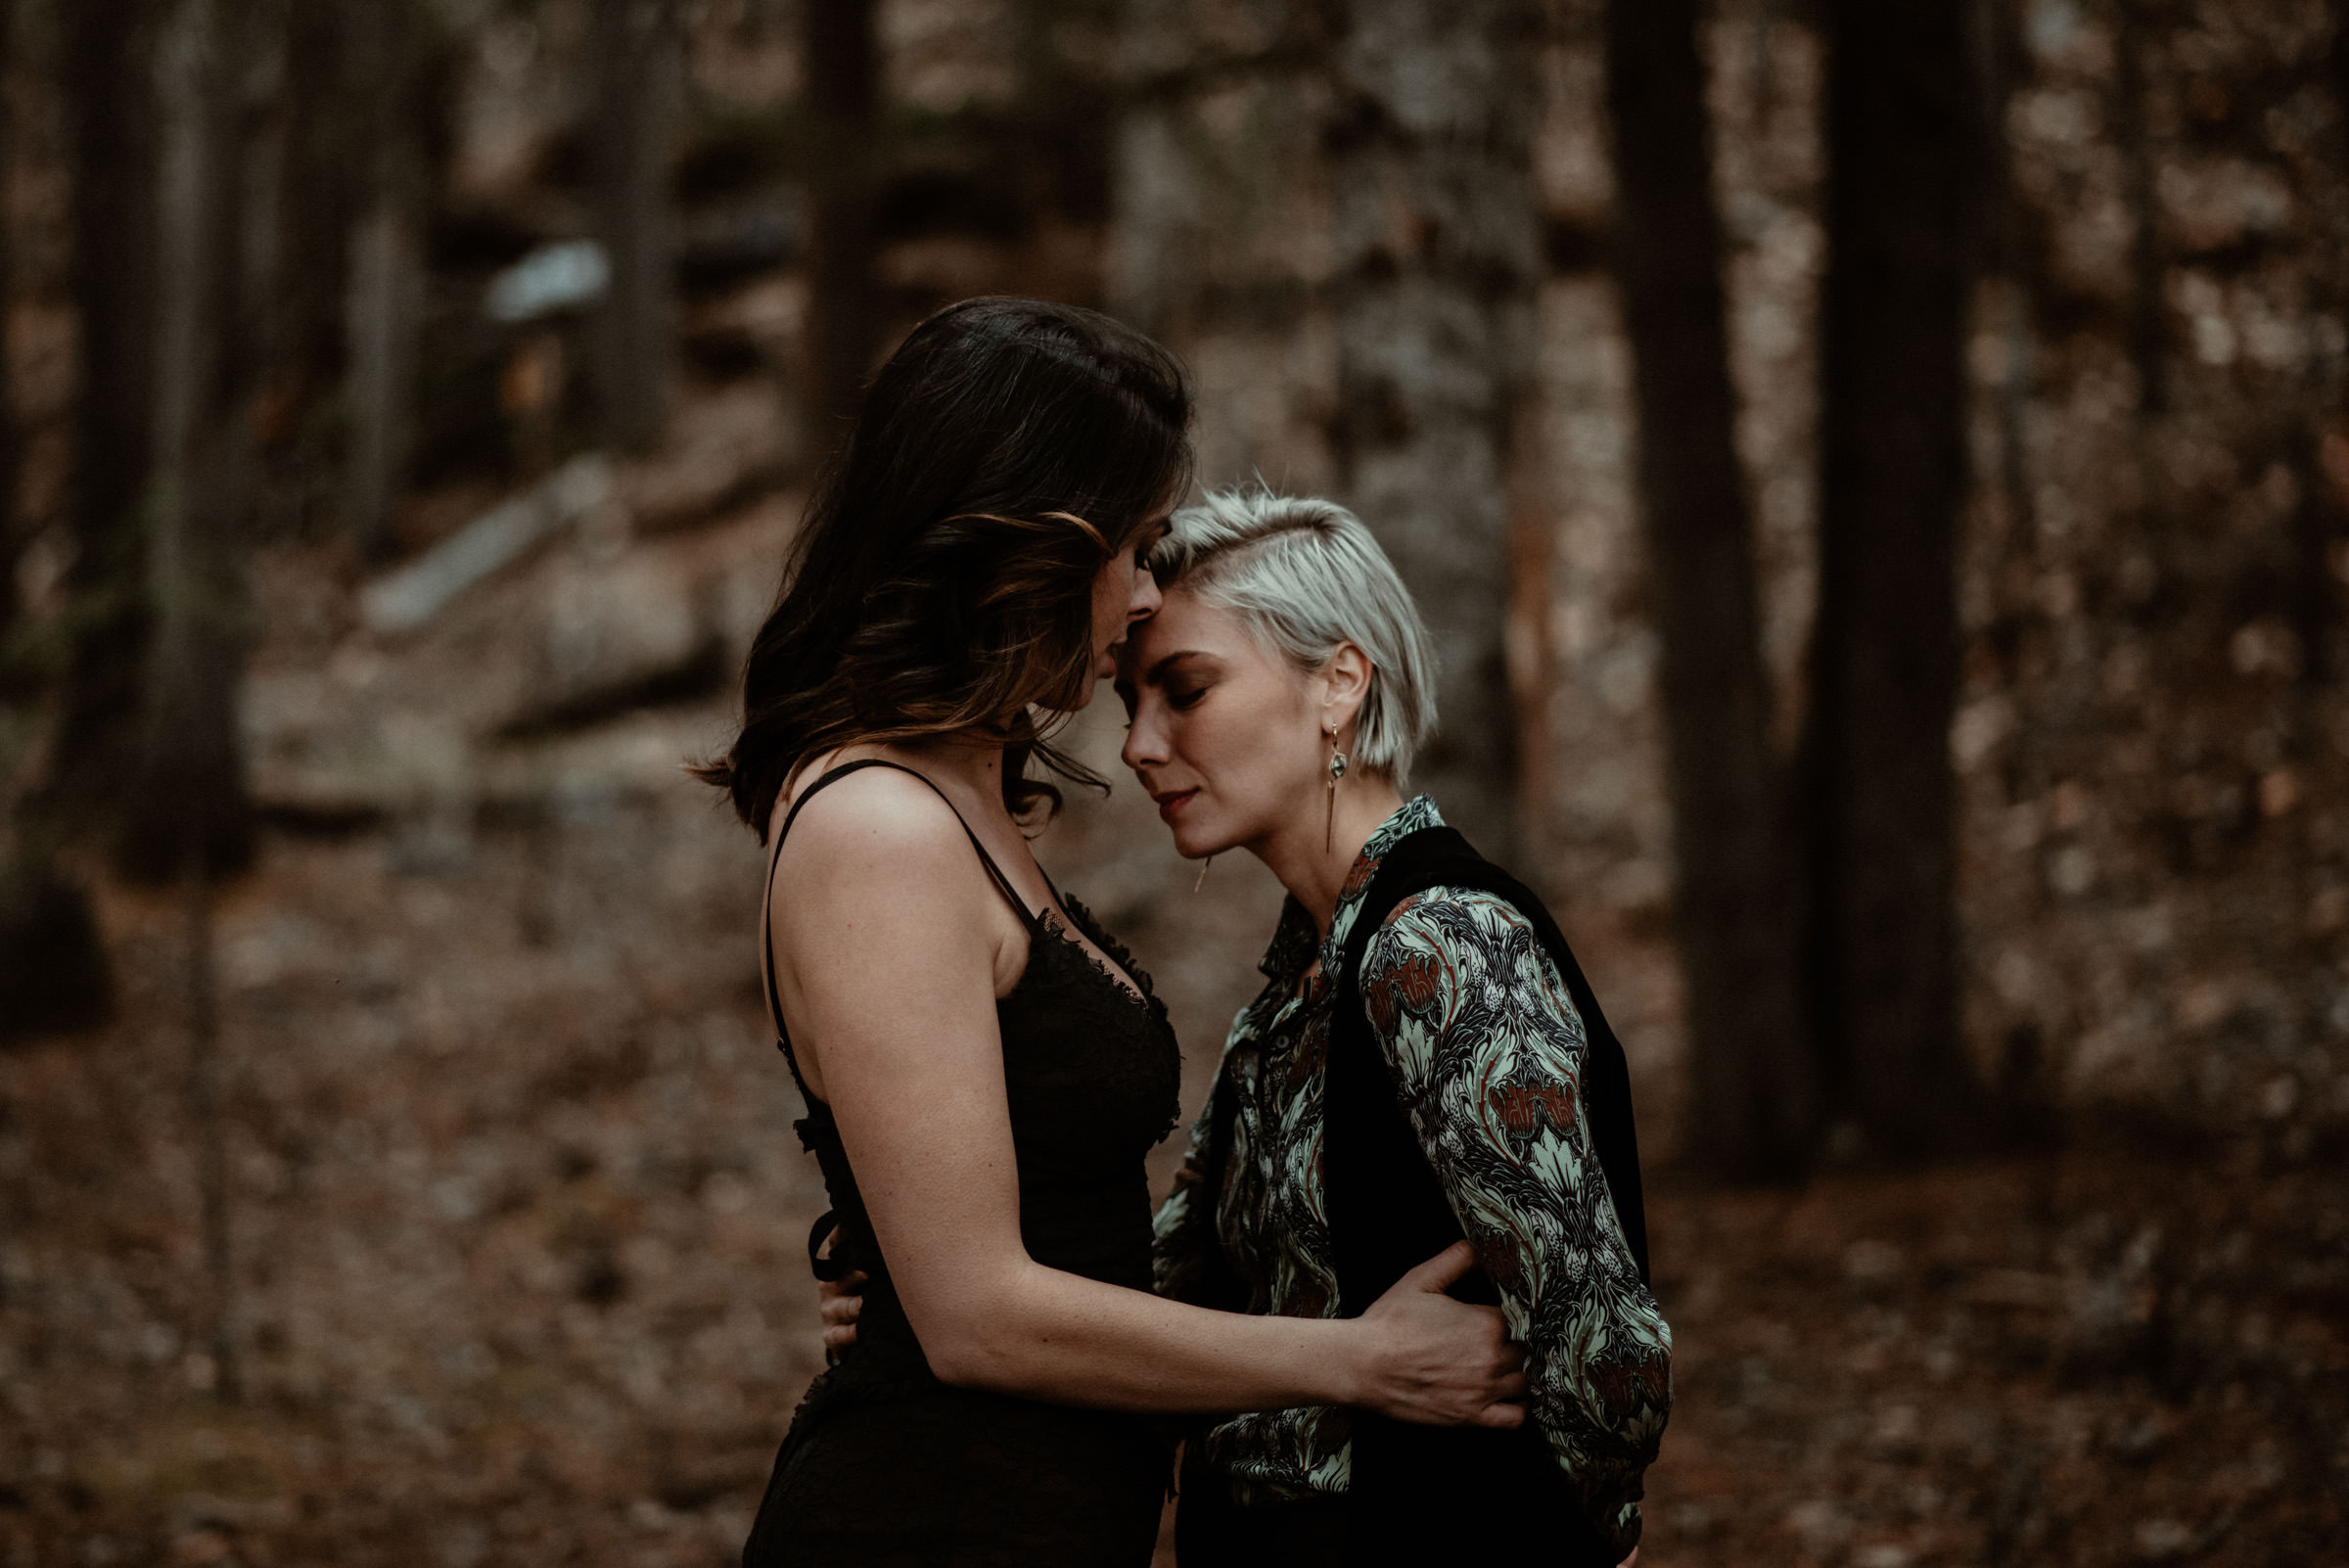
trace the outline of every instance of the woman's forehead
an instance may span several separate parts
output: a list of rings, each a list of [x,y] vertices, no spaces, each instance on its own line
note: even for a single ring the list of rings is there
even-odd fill
[[[1235,615],[1205,603],[1179,587],[1165,593],[1158,611],[1134,625],[1128,638],[1127,652],[1136,671],[1145,674],[1173,656],[1188,651],[1229,656],[1238,654],[1251,639]]]

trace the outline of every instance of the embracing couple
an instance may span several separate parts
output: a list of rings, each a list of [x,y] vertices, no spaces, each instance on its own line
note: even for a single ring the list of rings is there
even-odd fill
[[[1609,1568],[1635,1552],[1642,1482],[1669,1411],[1669,1331],[1650,1293],[1624,1058],[1541,901],[1402,790],[1414,750],[1435,726],[1433,651],[1410,596],[1360,521],[1327,501],[1230,492],[1174,511],[1192,483],[1187,378],[1165,348],[1093,311],[1029,300],[978,300],[923,322],[882,369],[809,509],[781,600],[749,656],[742,733],[710,776],[770,848],[763,937],[766,989],[833,1207],[810,1238],[836,1356],[792,1421],[745,1553],[746,1564],[1144,1565],[1182,1443],[1175,1534],[1183,1564],[1304,1567],[1412,1554]],[[1143,1157],[1179,1120],[1179,1056],[1164,1006],[1126,950],[1040,869],[1023,830],[1060,800],[1038,773],[1082,774],[1049,746],[1049,726],[1111,676],[1131,721],[1123,754],[1187,858],[1247,850],[1290,894],[1262,964],[1267,986],[1236,1018],[1175,1190],[1153,1215]]]

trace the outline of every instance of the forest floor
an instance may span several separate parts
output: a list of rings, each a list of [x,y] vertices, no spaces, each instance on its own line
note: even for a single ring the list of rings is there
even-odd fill
[[[761,1011],[752,932],[760,862],[747,835],[675,763],[724,736],[716,702],[620,716],[581,733],[509,741],[482,776],[542,781],[456,810],[444,800],[393,820],[272,831],[258,870],[222,896],[213,922],[226,1084],[222,1115],[234,1265],[233,1367],[211,1354],[185,1021],[187,911],[176,896],[101,889],[120,992],[117,1021],[98,1034],[0,1055],[0,1564],[722,1564],[737,1553],[789,1412],[820,1360],[812,1287],[801,1248],[823,1195],[789,1128],[799,1109]],[[1672,965],[1660,938],[1589,927],[1561,908],[1631,1048],[1656,1158],[1650,1209],[1658,1293],[1675,1327],[1677,1408],[1650,1482],[1646,1564],[1897,1567],[1966,1563],[2349,1564],[2349,1176],[2342,1151],[2096,1124],[1998,1161],[1917,1174],[1852,1169],[1787,1191],[1721,1193],[1673,1167]],[[1199,893],[1128,788],[1102,804],[1080,794],[1039,848],[1047,864],[1133,945],[1174,1004],[1193,1103],[1278,899],[1261,867],[1219,861]]]
[[[769,1048],[740,930],[758,862],[700,801],[483,829],[463,854],[390,838],[274,842],[263,870],[221,908],[241,1400],[224,1404],[200,1332],[204,1302],[177,988],[181,913],[170,900],[109,897],[125,997],[114,1028],[0,1061],[0,1563],[722,1563],[739,1547],[776,1439],[818,1358],[811,1288],[799,1250],[821,1194],[788,1130],[796,1099]],[[1648,1564],[2291,1563],[2349,1562],[2349,1185],[2337,1161],[2279,1167],[2260,1148],[2086,1135],[2063,1149],[1924,1174],[1849,1173],[1781,1193],[1722,1194],[1660,1171],[1651,1209],[1660,1294],[1676,1326],[1678,1407],[1650,1486]]]

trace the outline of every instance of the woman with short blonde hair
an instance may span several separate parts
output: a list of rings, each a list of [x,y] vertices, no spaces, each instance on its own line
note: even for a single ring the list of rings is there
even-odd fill
[[[1253,492],[1219,493],[1177,515],[1150,558],[1162,605],[1129,635],[1118,681],[1131,720],[1123,758],[1151,793],[1186,857],[1244,848],[1273,869],[1290,895],[1262,965],[1268,984],[1236,1018],[1183,1172],[1157,1221],[1157,1288],[1173,1298],[1262,1314],[1339,1319],[1359,1312],[1428,1249],[1467,1238],[1482,1267],[1459,1293],[1499,1306],[1529,1357],[1529,1423],[1515,1432],[1410,1429],[1363,1410],[1319,1406],[1236,1413],[1195,1424],[1186,1450],[1177,1546],[1185,1565],[1406,1560],[1409,1554],[1607,1568],[1636,1551],[1642,1480],[1670,1409],[1669,1330],[1649,1293],[1638,1168],[1624,1056],[1557,926],[1532,892],[1476,853],[1425,796],[1402,798],[1412,756],[1434,730],[1435,657],[1412,599],[1362,522],[1331,501]]]

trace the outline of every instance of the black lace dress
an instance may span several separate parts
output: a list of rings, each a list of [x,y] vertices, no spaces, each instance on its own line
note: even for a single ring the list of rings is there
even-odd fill
[[[896,1294],[828,1106],[810,1096],[799,1134],[818,1160],[835,1212],[818,1222],[809,1250],[837,1223],[843,1236],[819,1270],[867,1272],[855,1344],[811,1388],[791,1423],[743,1558],[746,1565],[1020,1564],[1032,1568],[1139,1568],[1150,1559],[1170,1471],[1172,1441],[1162,1424],[1140,1415],[1075,1408],[944,1385],[933,1373]],[[1052,921],[1031,913],[973,835],[973,847],[1031,930],[1030,959],[1016,987],[997,1003],[1026,1249],[1038,1264],[1139,1291],[1151,1289],[1151,1201],[1142,1157],[1172,1129],[1179,1111],[1179,1053],[1164,1008],[1126,954],[1074,900],[1061,900],[1078,929],[1138,983],[1139,998]],[[821,788],[866,761],[833,770],[803,794],[792,814]]]

